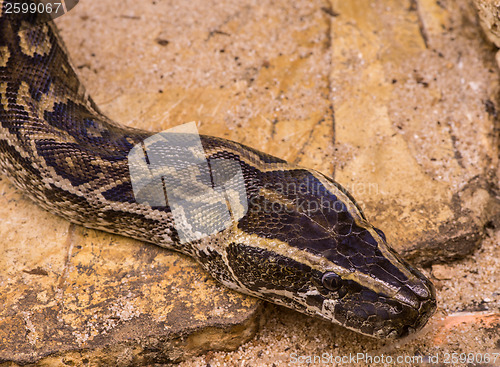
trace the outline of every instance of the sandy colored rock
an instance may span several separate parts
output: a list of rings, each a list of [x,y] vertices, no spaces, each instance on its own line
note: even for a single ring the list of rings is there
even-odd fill
[[[498,165],[498,77],[493,51],[483,40],[471,1],[299,1],[194,1],[177,3],[124,1],[118,9],[115,1],[82,1],[71,13],[57,20],[79,74],[99,106],[115,120],[156,132],[188,121],[197,121],[201,133],[225,137],[335,177],[354,194],[370,220],[385,232],[392,246],[420,265],[445,262],[453,268],[453,280],[432,278],[438,287],[439,309],[427,328],[413,339],[392,346],[278,307],[268,306],[269,325],[259,337],[232,354],[213,353],[186,362],[186,366],[213,365],[289,365],[292,353],[303,355],[326,352],[338,355],[367,352],[377,355],[431,355],[445,351],[484,352],[498,348],[498,317],[481,315],[462,319],[464,334],[433,338],[446,326],[447,313],[481,310],[478,305],[486,298],[492,313],[500,307],[499,295],[494,285],[498,280],[498,236],[492,233]],[[251,336],[256,324],[247,315],[258,309],[258,304],[214,285],[198,267],[181,256],[130,240],[74,227],[22,200],[17,192],[2,182],[0,296],[9,304],[0,329],[26,335],[25,345],[9,343],[8,352],[19,360],[36,359],[43,347],[60,353],[46,363],[68,360],[75,364],[91,361],[106,364],[108,355],[125,365],[174,360],[188,345],[202,345],[196,352],[217,348],[222,344],[230,348]],[[212,327],[228,313],[248,328],[234,327],[235,339],[218,342],[202,343],[203,337],[188,337],[190,328],[178,330],[186,322]],[[72,343],[66,344],[50,326],[50,317],[68,330]],[[167,296],[173,292],[180,307],[181,323],[177,322]],[[195,278],[168,283],[165,274],[190,274]],[[200,304],[208,305],[208,314],[192,311]],[[229,312],[230,302],[243,312]],[[209,287],[205,292],[193,293],[198,286]],[[0,340],[7,344],[10,335],[4,334]],[[489,320],[476,326],[470,320]],[[23,355],[22,346],[32,351]]]
[[[453,272],[451,267],[443,264],[436,264],[432,265],[432,276],[437,279],[440,280],[449,280],[453,278]]]
[[[398,2],[335,2],[331,4],[338,14],[332,27],[333,53],[332,83],[335,87],[334,98],[336,146],[342,155],[336,175],[338,181],[352,188],[351,192],[366,209],[369,218],[384,231],[395,248],[414,262],[423,264],[463,257],[473,251],[482,236],[484,225],[492,218],[494,195],[490,186],[495,183],[495,171],[498,164],[498,144],[493,127],[494,114],[488,107],[495,106],[498,90],[498,79],[490,49],[481,43],[480,29],[467,26],[475,20],[473,6],[451,2],[437,6],[436,2],[419,1],[408,7]],[[459,18],[460,11],[467,21]]]
[[[216,283],[199,266],[189,259],[149,244],[72,225],[36,207],[3,179],[0,183],[0,217],[4,219],[0,228],[1,248],[0,266],[2,270],[0,279],[2,308],[0,312],[0,361],[32,362],[54,354],[59,356],[44,359],[57,364],[63,354],[66,361],[90,359],[103,365],[124,365],[149,363],[160,360],[179,361],[208,350],[234,348],[254,335],[259,323],[259,301],[232,292]]]
[[[474,3],[478,10],[478,14],[480,21],[481,26],[482,26],[489,40],[494,43],[498,47],[500,47],[500,1],[496,0],[474,0]]]

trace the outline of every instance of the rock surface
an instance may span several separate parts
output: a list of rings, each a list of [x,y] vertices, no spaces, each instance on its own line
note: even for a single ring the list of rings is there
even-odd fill
[[[252,298],[241,296],[217,284],[199,266],[189,259],[149,244],[76,226],[45,212],[23,197],[3,179],[0,183],[0,216],[3,220],[0,229],[1,246],[0,267],[0,298],[2,305],[0,312],[0,361],[14,361],[20,363],[31,363],[45,357],[53,362],[60,361],[89,360],[101,365],[141,365],[154,362],[178,361],[209,350],[234,348],[254,335],[259,323],[259,302]],[[54,354],[58,357],[47,357]]]
[[[335,19],[332,34],[332,79],[335,116],[336,147],[343,156],[337,157],[339,164],[335,179],[353,187],[352,194],[367,207],[368,216],[385,231],[390,243],[413,262],[423,264],[460,258],[472,252],[482,237],[483,227],[493,217],[495,173],[498,162],[498,140],[493,125],[498,89],[498,77],[490,49],[482,42],[480,28],[471,26],[475,20],[474,8],[468,3],[420,1],[405,3],[385,2],[332,2],[339,16]]]
[[[349,189],[374,224],[384,230],[391,244],[413,262],[429,265],[468,257],[477,247],[498,208],[493,194],[498,185],[498,74],[492,48],[484,42],[471,1],[309,1],[239,1],[139,2],[93,1],[88,0],[57,21],[83,82],[100,107],[116,121],[154,131],[197,120],[200,133],[228,138],[329,175]],[[41,362],[54,366],[68,361],[79,366],[87,363],[133,365],[177,361],[203,351],[234,347],[252,336],[258,324],[259,303],[216,286],[195,264],[182,256],[135,241],[74,226],[33,206],[2,179],[0,189],[0,296],[6,307],[0,311],[0,359],[26,363],[52,353]],[[347,353],[380,348],[380,343],[292,313],[288,326],[299,324],[301,330],[320,330],[313,335]],[[426,333],[417,347],[410,343],[408,351],[431,351],[441,345]],[[298,350],[311,342],[308,334],[287,349]],[[480,338],[489,332],[477,327],[471,334]],[[446,276],[438,266],[435,280]],[[286,357],[283,349],[266,351]],[[499,330],[494,322],[485,329]],[[441,306],[439,316],[449,311]],[[496,305],[498,293],[490,303]]]
[[[475,4],[478,10],[478,14],[480,21],[480,23],[484,30],[489,40],[495,44],[496,46],[500,48],[500,1],[496,0],[474,0],[474,4]]]

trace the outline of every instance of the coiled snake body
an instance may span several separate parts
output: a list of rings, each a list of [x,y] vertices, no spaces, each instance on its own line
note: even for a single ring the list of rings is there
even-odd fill
[[[72,67],[65,49],[52,22],[34,25],[32,14],[5,14],[5,1],[0,0],[2,12],[0,16],[0,170],[19,188],[42,207],[75,223],[151,242],[192,256],[214,277],[230,288],[330,321],[364,334],[381,338],[400,338],[421,328],[436,309],[434,286],[426,277],[407,263],[387,245],[384,234],[369,224],[352,197],[336,182],[316,171],[292,165],[282,160],[228,140],[206,136],[199,137],[206,162],[228,162],[240,169],[246,208],[230,224],[219,230],[191,241],[182,241],[168,201],[161,205],[138,200],[134,192],[129,157],[132,150],[152,137],[152,133],[117,125],[103,115],[85,92]],[[212,215],[204,216],[200,211],[199,220],[208,224],[218,220]],[[180,153],[171,147],[163,147],[175,157]],[[209,164],[209,174],[215,176],[214,165]],[[196,180],[196,175],[182,178]]]

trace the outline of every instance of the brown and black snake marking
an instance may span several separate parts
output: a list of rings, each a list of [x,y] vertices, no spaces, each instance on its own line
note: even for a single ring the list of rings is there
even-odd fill
[[[316,171],[296,166],[240,144],[215,137],[200,136],[206,160],[222,159],[241,167],[248,205],[246,213],[226,229],[187,244],[180,243],[169,205],[153,206],[136,201],[131,182],[128,155],[133,147],[151,137],[152,133],[120,126],[103,115],[85,91],[76,74],[53,23],[34,25],[37,17],[29,14],[5,14],[6,0],[0,0],[0,150],[0,170],[24,193],[44,208],[78,224],[136,238],[185,253],[198,260],[212,276],[231,288],[329,321],[367,335],[382,338],[402,337],[421,328],[436,309],[434,286],[424,275],[404,261],[387,243],[383,233],[369,224],[354,200],[340,185]],[[176,155],[174,148],[166,146],[164,152]],[[200,218],[208,223],[218,218]]]

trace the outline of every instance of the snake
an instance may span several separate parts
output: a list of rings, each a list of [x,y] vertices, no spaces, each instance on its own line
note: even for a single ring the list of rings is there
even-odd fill
[[[389,245],[383,232],[369,223],[365,215],[349,192],[331,178],[315,170],[299,166],[230,140],[180,130],[162,134],[120,125],[104,115],[85,90],[75,71],[67,50],[53,21],[41,21],[37,13],[7,12],[7,5],[12,8],[13,0],[0,0],[0,171],[26,196],[43,208],[81,226],[127,236],[185,254],[196,260],[212,277],[233,290],[271,302],[375,338],[384,339],[402,338],[421,329],[436,310],[436,292],[433,284],[423,273],[408,263]]]

